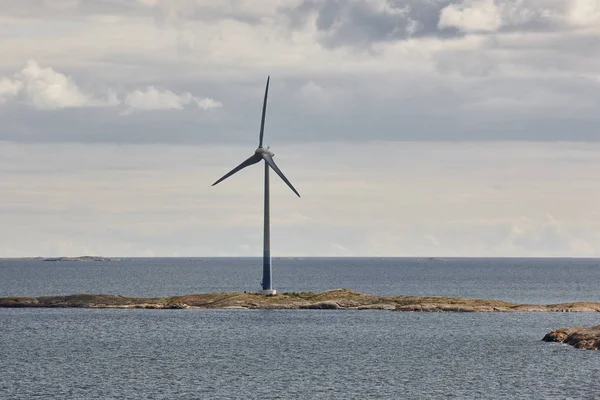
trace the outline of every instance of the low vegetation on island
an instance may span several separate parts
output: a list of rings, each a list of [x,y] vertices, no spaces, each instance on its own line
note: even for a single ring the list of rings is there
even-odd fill
[[[371,309],[416,312],[565,312],[600,312],[600,303],[571,303],[547,305],[534,305],[510,303],[505,301],[457,298],[434,296],[376,296],[345,289],[337,289],[321,293],[309,292],[288,292],[270,296],[253,293],[220,293],[198,294],[157,298],[138,298],[113,295],[82,294],[65,296],[23,297],[8,297],[0,298],[0,307],[57,307],[176,309],[196,308],[215,309],[300,309],[362,310]]]

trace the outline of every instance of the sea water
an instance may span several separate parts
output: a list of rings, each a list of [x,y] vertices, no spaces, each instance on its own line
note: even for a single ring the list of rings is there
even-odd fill
[[[562,326],[600,324],[597,313],[404,313],[383,311],[244,310],[0,309],[0,399],[392,399],[455,398],[459,399],[554,398],[598,398],[600,394],[600,362],[598,352],[577,350],[569,346],[540,342],[545,333]],[[375,294],[442,295],[500,299],[519,302],[545,303],[600,299],[597,287],[600,269],[599,260],[467,259],[436,260],[418,259],[291,259],[274,261],[275,288],[281,291],[322,290],[344,287]],[[14,295],[48,295],[78,293],[109,293],[133,296],[157,296],[216,291],[255,290],[261,264],[259,259],[129,259],[111,262],[45,262],[37,260],[0,260],[0,297]]]

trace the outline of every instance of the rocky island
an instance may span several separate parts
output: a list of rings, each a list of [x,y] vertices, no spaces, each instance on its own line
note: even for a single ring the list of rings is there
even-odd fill
[[[80,256],[76,257],[60,257],[46,258],[42,258],[42,261],[52,262],[75,261],[83,262],[92,261],[119,261],[119,259],[112,258],[108,257],[94,256]]]
[[[8,297],[0,298],[0,307],[45,307],[110,308],[177,309],[197,308],[208,309],[314,309],[345,310],[386,310],[411,312],[600,312],[600,303],[572,303],[545,305],[516,304],[502,301],[431,296],[377,296],[361,293],[347,289],[337,289],[321,293],[309,292],[288,292],[271,296],[267,296],[254,293],[222,293],[200,294],[155,298],[138,298],[115,295],[85,294],[62,296],[24,297]]]
[[[578,349],[600,350],[600,325],[590,328],[584,328],[577,326],[566,328],[560,328],[545,335],[542,340],[548,342],[559,342],[571,345]]]

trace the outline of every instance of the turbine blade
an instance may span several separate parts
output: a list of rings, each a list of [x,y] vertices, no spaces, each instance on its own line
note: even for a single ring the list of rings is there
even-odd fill
[[[212,186],[214,186],[224,180],[236,173],[244,168],[259,162],[261,159],[260,155],[256,154],[254,154],[249,158],[236,167],[221,178],[215,182]]]
[[[285,176],[275,163],[271,155],[263,152],[262,157],[265,161],[280,177],[297,196],[300,197],[300,195],[296,190],[291,183]]]
[[[268,76],[265,92],[263,105],[262,114],[260,133],[259,140],[259,147],[262,147],[263,143],[264,129],[267,102],[268,92],[269,86],[270,76]]]

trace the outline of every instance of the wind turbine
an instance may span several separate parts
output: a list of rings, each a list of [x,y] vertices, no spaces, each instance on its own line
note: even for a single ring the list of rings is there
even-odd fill
[[[264,160],[265,164],[264,175],[264,231],[263,254],[263,270],[262,289],[261,294],[270,295],[275,295],[277,291],[272,288],[272,272],[270,246],[270,202],[269,179],[269,168],[272,168],[274,172],[278,175],[299,198],[300,196],[289,180],[285,176],[273,160],[275,154],[268,148],[263,148],[263,142],[265,119],[270,77],[270,75],[267,80],[262,111],[262,115],[259,139],[259,144],[253,155],[215,182],[212,186],[214,186],[241,170],[249,166]]]

